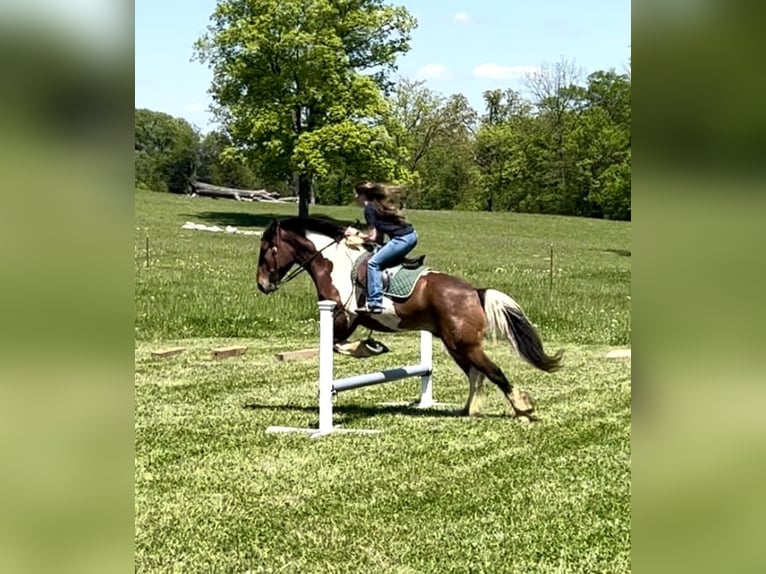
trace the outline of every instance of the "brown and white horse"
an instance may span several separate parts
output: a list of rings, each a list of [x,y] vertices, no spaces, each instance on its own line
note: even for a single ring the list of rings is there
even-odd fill
[[[530,415],[534,407],[528,393],[515,391],[502,370],[485,354],[482,344],[486,335],[500,335],[508,339],[520,356],[535,367],[547,372],[556,371],[561,365],[562,349],[552,356],[545,353],[540,337],[517,303],[507,295],[495,289],[477,289],[458,277],[430,270],[419,277],[410,296],[405,300],[394,300],[384,296],[384,312],[378,315],[355,314],[357,303],[354,299],[354,282],[351,275],[354,262],[367,252],[363,247],[344,239],[345,225],[327,218],[291,218],[273,222],[262,234],[257,276],[258,289],[267,294],[275,291],[293,266],[299,266],[288,279],[304,269],[314,282],[319,300],[334,300],[337,304],[334,317],[334,342],[345,341],[359,325],[382,332],[426,330],[442,340],[448,352],[467,376],[470,384],[468,398],[462,413],[468,415],[478,414],[484,376],[488,378],[504,393],[514,415]]]

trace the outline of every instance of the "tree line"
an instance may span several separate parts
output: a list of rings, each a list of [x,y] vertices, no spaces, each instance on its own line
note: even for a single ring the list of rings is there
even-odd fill
[[[512,89],[485,91],[482,111],[473,109],[463,94],[444,96],[420,82],[407,79],[391,80],[397,57],[407,52],[415,20],[403,7],[390,6],[382,0],[219,0],[207,31],[195,45],[195,56],[213,69],[214,118],[221,128],[203,136],[185,120],[146,109],[136,109],[136,185],[158,190],[185,191],[193,179],[231,187],[263,187],[299,197],[299,214],[307,215],[310,203],[348,204],[354,183],[363,178],[404,184],[403,202],[409,208],[532,212],[627,220],[631,215],[631,71],[600,70],[584,78],[575,64],[565,60],[541,67],[525,77],[526,96]]]

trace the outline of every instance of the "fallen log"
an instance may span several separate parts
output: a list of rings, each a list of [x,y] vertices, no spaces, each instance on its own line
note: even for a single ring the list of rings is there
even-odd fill
[[[205,197],[222,198],[233,199],[241,201],[251,201],[280,203],[293,202],[298,199],[292,197],[282,198],[277,192],[269,192],[264,189],[257,190],[241,189],[213,185],[205,182],[192,182],[190,186],[193,195]]]

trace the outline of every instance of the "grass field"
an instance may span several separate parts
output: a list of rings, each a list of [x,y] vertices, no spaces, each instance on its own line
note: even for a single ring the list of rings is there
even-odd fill
[[[482,418],[455,418],[449,408],[462,406],[468,388],[464,377],[437,344],[435,351],[434,395],[446,408],[423,411],[380,403],[417,399],[418,379],[352,391],[336,398],[335,422],[346,427],[383,429],[374,436],[337,435],[314,441],[298,436],[265,434],[267,425],[316,425],[316,360],[277,363],[274,352],[317,346],[318,318],[313,284],[302,276],[267,298],[255,288],[258,237],[182,230],[185,221],[260,229],[275,215],[293,214],[296,207],[192,198],[136,191],[136,379],[135,556],[137,572],[400,572],[630,572],[630,361],[604,359],[607,349],[630,344],[630,224],[534,215],[416,211],[409,214],[422,236],[416,253],[425,253],[430,266],[506,292],[520,303],[539,329],[549,351],[565,348],[565,368],[552,376],[535,370],[517,359],[506,344],[490,344],[487,350],[515,383],[535,396],[540,422],[525,426],[509,419],[499,393],[489,388]],[[336,375],[343,376],[417,362],[418,334],[377,335],[393,352],[366,361],[336,355]],[[245,356],[213,361],[209,349],[231,343],[248,345]],[[150,349],[178,344],[188,347],[184,354],[164,360],[152,359]],[[358,218],[358,209],[317,207],[314,212],[351,220]],[[549,245],[554,249],[553,292],[549,293]]]

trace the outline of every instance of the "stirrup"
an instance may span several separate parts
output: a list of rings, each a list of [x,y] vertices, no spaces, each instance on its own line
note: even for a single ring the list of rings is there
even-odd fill
[[[358,314],[380,314],[384,311],[382,307],[370,307],[366,304],[359,307],[354,311]]]

